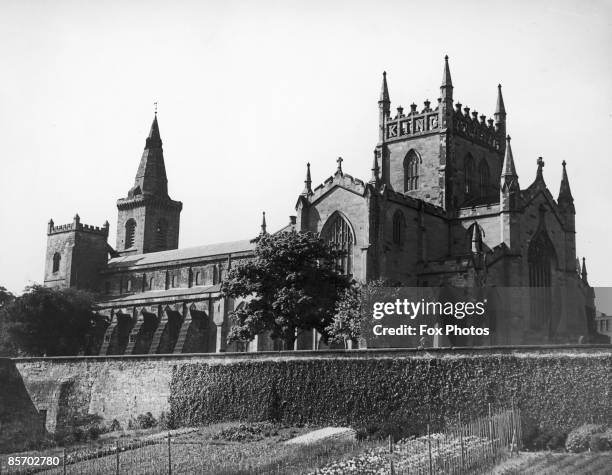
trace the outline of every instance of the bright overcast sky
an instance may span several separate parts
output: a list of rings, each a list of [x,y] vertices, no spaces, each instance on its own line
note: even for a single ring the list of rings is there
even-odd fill
[[[526,188],[535,177],[537,156],[545,157],[544,177],[555,198],[558,194],[562,160],[566,160],[577,212],[577,251],[586,257],[591,285],[612,285],[611,228],[609,214],[612,209],[610,133],[612,129],[612,3],[608,1],[474,1],[470,2],[378,1],[218,1],[214,2],[98,1],[3,1],[0,5],[0,129],[2,133],[0,284],[19,294],[26,284],[42,281],[48,219],[64,225],[78,212],[83,223],[101,225],[107,219],[111,224],[110,244],[115,246],[116,201],[131,188],[153,115],[153,103],[157,100],[171,198],[184,202],[181,220],[180,247],[255,237],[265,209],[270,231],[286,224],[303,186],[306,162],[311,161],[314,187],[334,172],[338,155],[344,157],[344,171],[367,180],[377,136],[377,104],[382,71],[387,69],[392,107],[438,99],[444,55],[449,54],[455,99],[489,117],[494,111],[497,83],[502,83],[513,149],[521,187]]]

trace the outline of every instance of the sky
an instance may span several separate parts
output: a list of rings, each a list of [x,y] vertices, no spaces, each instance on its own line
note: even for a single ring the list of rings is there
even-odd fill
[[[586,257],[590,283],[595,286],[612,286],[612,251],[610,247],[612,196],[609,188],[612,171],[609,137],[612,127],[612,1],[501,1],[235,1],[5,1],[0,2],[0,136],[2,141],[0,183],[0,284],[15,293],[43,279],[47,221],[65,225],[78,212],[83,223],[101,226],[107,219],[110,223],[110,244],[115,246],[116,200],[126,195],[133,182],[157,101],[171,198],[182,201],[180,247],[250,238],[257,234],[265,210],[269,231],[286,225],[304,185],[306,163],[311,162],[313,187],[335,172],[337,156],[344,157],[343,171],[368,180],[378,132],[378,100],[382,71],[386,69],[393,108],[438,99],[445,53],[449,55],[455,100],[491,118],[494,112],[498,82],[502,84],[519,181],[523,189],[535,179],[537,156],[545,158],[544,178],[554,196],[558,195],[562,160],[566,160],[572,192],[575,198],[578,254]]]

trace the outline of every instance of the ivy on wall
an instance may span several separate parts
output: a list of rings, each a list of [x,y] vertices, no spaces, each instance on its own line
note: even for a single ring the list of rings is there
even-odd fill
[[[226,364],[197,363],[174,367],[170,390],[171,417],[176,425],[183,426],[233,420],[276,420],[291,423],[344,424],[358,425],[393,419],[412,422],[415,433],[429,423],[435,427],[456,418],[460,412],[465,419],[485,414],[490,403],[496,407],[509,407],[513,402],[521,408],[523,416],[536,421],[543,427],[568,431],[582,423],[594,421],[612,421],[612,353],[584,354],[451,356],[440,358],[423,357],[310,359],[293,359],[270,361],[249,361]]]

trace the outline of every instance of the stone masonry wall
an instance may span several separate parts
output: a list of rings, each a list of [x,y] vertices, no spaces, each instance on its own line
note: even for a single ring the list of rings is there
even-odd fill
[[[399,350],[374,350],[298,352],[267,352],[239,354],[178,355],[99,357],[22,358],[13,360],[22,378],[32,403],[38,411],[47,411],[46,428],[51,432],[64,429],[76,415],[98,414],[107,424],[116,418],[124,428],[131,419],[150,411],[156,419],[164,412],[169,412],[170,384],[174,368],[194,363],[206,363],[214,365],[223,365],[244,361],[260,360],[281,361],[296,359],[348,358],[353,359],[377,357],[395,357],[402,355],[407,358],[420,357],[417,350],[403,349]],[[428,349],[430,355],[460,354],[465,355],[520,353],[526,355],[541,351],[537,349],[478,348],[458,350]],[[576,348],[563,347],[556,350],[550,347],[544,350],[549,353],[587,352],[598,353],[612,351],[610,346],[591,347],[584,345]]]

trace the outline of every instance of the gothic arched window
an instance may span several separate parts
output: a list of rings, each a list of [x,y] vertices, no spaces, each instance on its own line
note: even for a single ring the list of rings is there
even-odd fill
[[[58,253],[56,252],[53,256],[52,272],[55,273],[59,271],[60,267],[61,257],[60,253]]]
[[[156,245],[158,249],[166,249],[167,245],[167,225],[164,219],[158,221],[155,231],[156,241]]]
[[[419,161],[419,157],[414,150],[410,150],[406,156],[403,163],[404,171],[404,192],[411,191],[418,189],[418,181],[419,177],[418,173]]]
[[[401,245],[403,241],[403,237],[404,219],[403,213],[397,209],[393,216],[392,224],[393,228],[392,232],[393,244]]]
[[[343,252],[336,262],[336,266],[339,273],[346,275],[352,275],[353,248],[354,242],[353,232],[347,220],[340,214],[340,213],[335,212],[328,220],[323,227],[321,234],[321,238],[325,241],[332,244],[334,248]]]
[[[134,219],[130,218],[125,225],[125,249],[128,249],[134,246],[135,242],[135,238],[136,222]]]
[[[201,272],[199,271],[197,271],[195,277],[195,285],[202,285],[202,281]]]
[[[472,156],[469,154],[465,157],[464,164],[464,174],[465,192],[467,195],[471,195],[475,193],[474,170],[474,161]]]
[[[490,179],[490,172],[489,167],[485,159],[480,162],[479,169],[479,193],[481,197],[488,197],[490,193],[491,184]]]
[[[556,262],[556,253],[553,245],[543,225],[543,216],[544,211],[540,209],[540,225],[538,230],[531,241],[528,251],[529,285],[531,289],[530,301],[531,313],[531,324],[534,328],[546,331],[547,336],[552,336],[553,332],[552,323],[552,272]]]

